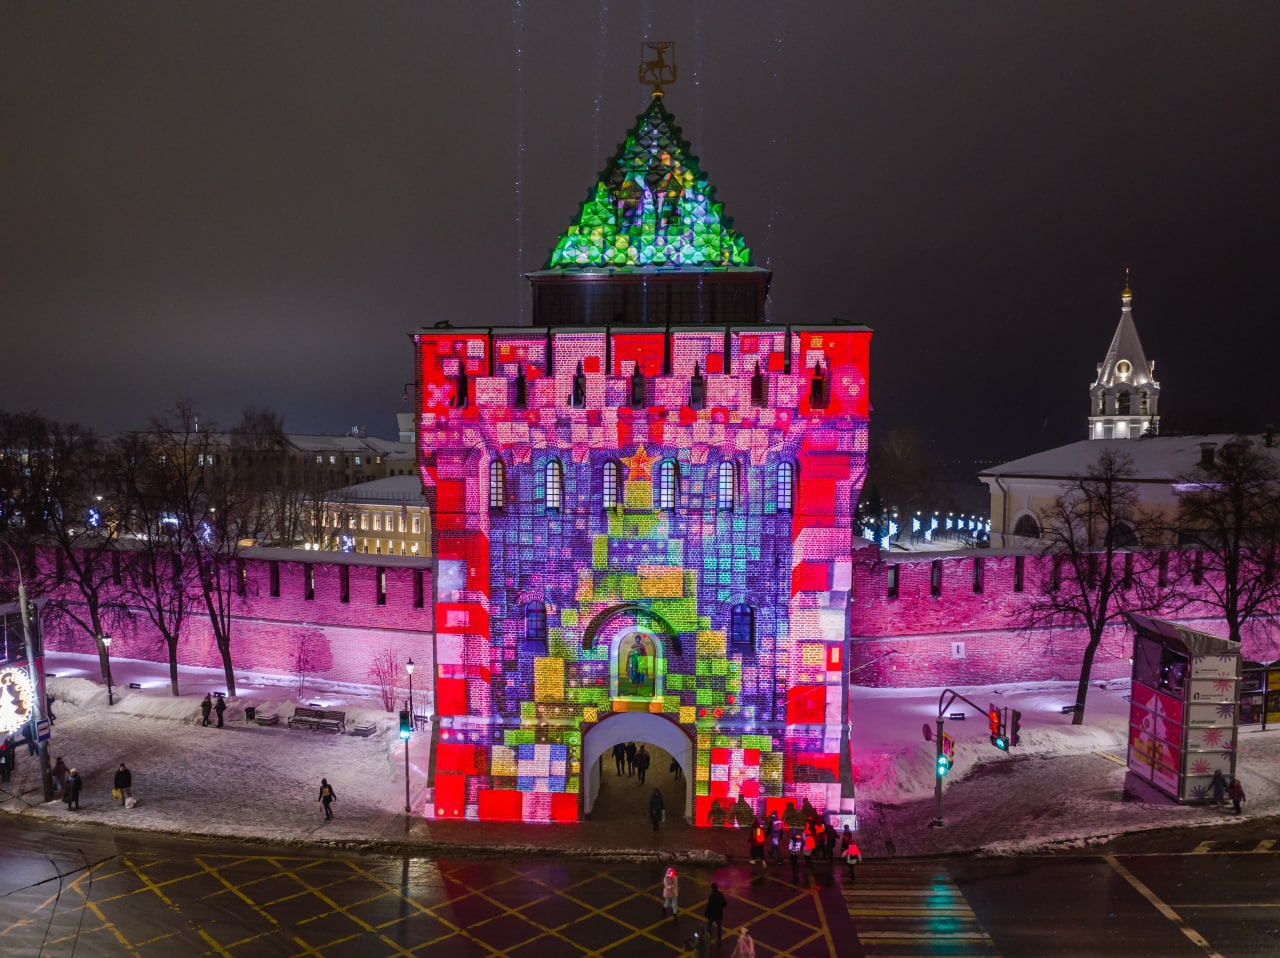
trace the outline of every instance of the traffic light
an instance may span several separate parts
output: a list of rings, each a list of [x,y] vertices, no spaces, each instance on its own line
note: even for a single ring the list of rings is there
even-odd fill
[[[1020,734],[1021,712],[1017,710],[1010,710],[1009,716],[1008,729],[1009,734],[1008,743],[1011,746],[1017,746],[1020,741]]]
[[[990,740],[993,745],[1002,750],[1008,750],[1008,741],[1006,737],[1001,711],[994,704],[990,704],[988,712]]]
[[[944,733],[941,740],[941,750],[937,760],[937,776],[940,778],[946,776],[954,763],[954,739],[948,734]]]
[[[410,738],[412,728],[410,712],[406,710],[400,710],[399,715],[400,731],[399,733],[401,738],[406,740]]]

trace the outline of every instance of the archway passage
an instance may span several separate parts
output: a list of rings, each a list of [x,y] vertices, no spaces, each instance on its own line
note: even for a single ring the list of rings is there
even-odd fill
[[[668,718],[653,713],[623,712],[612,715],[590,730],[583,739],[583,814],[597,820],[602,819],[630,827],[649,828],[648,801],[655,786],[662,793],[667,822],[684,822],[691,819],[693,809],[691,774],[694,756],[693,743],[681,728]],[[634,743],[638,751],[643,744],[650,757],[645,783],[641,785],[636,774],[628,775],[625,761],[622,774],[618,775],[613,752],[614,745]],[[673,761],[679,765],[681,773],[678,777],[671,769]]]
[[[591,816],[593,820],[614,823],[623,832],[650,830],[649,803],[653,791],[656,787],[662,795],[667,819],[672,823],[683,822],[689,784],[686,776],[677,777],[671,770],[673,756],[659,745],[636,741],[637,748],[643,745],[651,760],[645,782],[641,783],[637,772],[629,773],[624,761],[622,775],[617,774],[615,763],[611,753],[602,755],[597,764],[599,775],[599,787],[592,807]]]

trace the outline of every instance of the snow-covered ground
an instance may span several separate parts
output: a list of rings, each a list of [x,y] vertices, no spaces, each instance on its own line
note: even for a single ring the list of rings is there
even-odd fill
[[[170,831],[290,841],[381,841],[404,837],[405,765],[397,724],[373,689],[308,683],[301,701],[346,710],[348,726],[371,721],[378,729],[370,738],[288,729],[283,720],[299,702],[296,681],[240,673],[223,729],[201,728],[199,703],[205,692],[225,689],[219,671],[182,669],[180,698],[169,695],[167,666],[113,659],[116,700],[110,707],[93,656],[56,654],[45,660],[57,718],[49,753],[78,768],[86,784],[80,813],[70,812],[59,802],[39,805],[34,762],[22,753],[17,769],[23,796],[4,800],[5,810]],[[934,728],[941,689],[853,689],[851,709],[863,849],[872,854],[909,855],[984,849],[998,854],[1089,842],[1127,831],[1241,820],[1214,808],[1178,805],[1149,791],[1127,795],[1125,762],[1128,683],[1113,682],[1090,689],[1084,726],[1072,726],[1060,708],[1074,699],[1074,683],[1021,684],[957,690],[984,707],[990,701],[1022,711],[1022,745],[1006,754],[990,745],[985,717],[958,702],[946,711],[967,711],[967,719],[945,723],[956,742],[956,764],[943,786],[943,828],[928,827],[934,815],[934,744],[924,738],[924,727]],[[1245,818],[1280,812],[1280,730],[1241,732],[1238,773],[1247,794]],[[411,802],[421,806],[428,763],[427,735],[417,735],[410,746]],[[122,760],[132,768],[137,806],[129,811],[111,802],[112,773]],[[317,800],[321,776],[335,786],[335,820],[324,823]],[[262,727],[244,721],[244,706],[282,715],[280,726]],[[423,712],[428,692],[418,687],[414,697]]]

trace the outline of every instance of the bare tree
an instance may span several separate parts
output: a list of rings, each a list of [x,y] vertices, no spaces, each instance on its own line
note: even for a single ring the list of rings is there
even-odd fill
[[[1154,539],[1159,526],[1154,517],[1140,510],[1132,459],[1125,453],[1107,448],[1085,474],[1069,480],[1052,506],[1041,512],[1046,569],[1037,592],[1015,616],[1016,625],[1023,630],[1062,627],[1084,630],[1088,638],[1081,661],[1073,724],[1082,725],[1092,666],[1107,627],[1119,622],[1124,611],[1158,612],[1163,602],[1159,584],[1150,573],[1158,561],[1156,552],[1138,549],[1144,539]]]
[[[395,711],[398,698],[398,680],[403,671],[398,657],[394,649],[385,646],[374,654],[369,673],[379,691],[384,707],[390,712]]]
[[[1280,610],[1280,459],[1267,445],[1257,445],[1241,435],[1220,449],[1211,464],[1201,464],[1183,477],[1179,508],[1178,540],[1184,547],[1179,579],[1192,582],[1208,604],[1221,612],[1227,626],[1229,640],[1238,641],[1250,621],[1273,619]]]

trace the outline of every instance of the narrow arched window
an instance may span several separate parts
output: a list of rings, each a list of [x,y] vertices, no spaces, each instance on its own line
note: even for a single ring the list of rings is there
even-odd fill
[[[620,504],[620,472],[618,463],[609,461],[604,464],[602,472],[602,508],[607,509],[616,509]]]
[[[1014,527],[1013,534],[1020,537],[1039,539],[1041,532],[1040,527],[1036,520],[1030,515],[1023,514],[1018,520]]]
[[[659,479],[658,502],[659,509],[674,510],[677,502],[679,477],[676,463],[672,460],[664,460],[659,467]]]
[[[503,463],[497,459],[490,461],[489,472],[489,509],[494,510],[502,510],[505,505],[505,469]]]
[[[1106,401],[1105,393],[1100,392],[1097,397],[1097,415],[1105,415],[1105,410]]]
[[[723,462],[719,465],[717,488],[717,510],[724,512],[733,512],[735,504],[735,470],[732,462]]]
[[[552,459],[546,464],[545,475],[545,487],[544,496],[545,508],[549,511],[553,510],[557,511],[562,508],[563,498],[563,473],[561,464],[558,460]]]
[[[1144,416],[1149,415],[1149,394],[1145,389],[1139,392],[1139,414]]]
[[[751,401],[753,405],[762,407],[767,405],[767,387],[766,380],[760,369],[759,364],[756,363],[753,375],[751,381]]]
[[[742,651],[750,650],[753,646],[754,640],[754,609],[745,603],[734,604],[731,610],[729,636],[729,646],[731,650]]]
[[[547,652],[547,633],[545,604],[540,601],[532,601],[525,606],[524,617],[524,647],[526,652],[543,653]]]
[[[778,511],[787,512],[792,511],[794,498],[794,466],[790,463],[779,463],[777,471],[776,507]]]
[[[1117,415],[1126,415],[1130,413],[1130,395],[1127,391],[1123,391],[1117,394],[1116,401],[1116,411]]]

